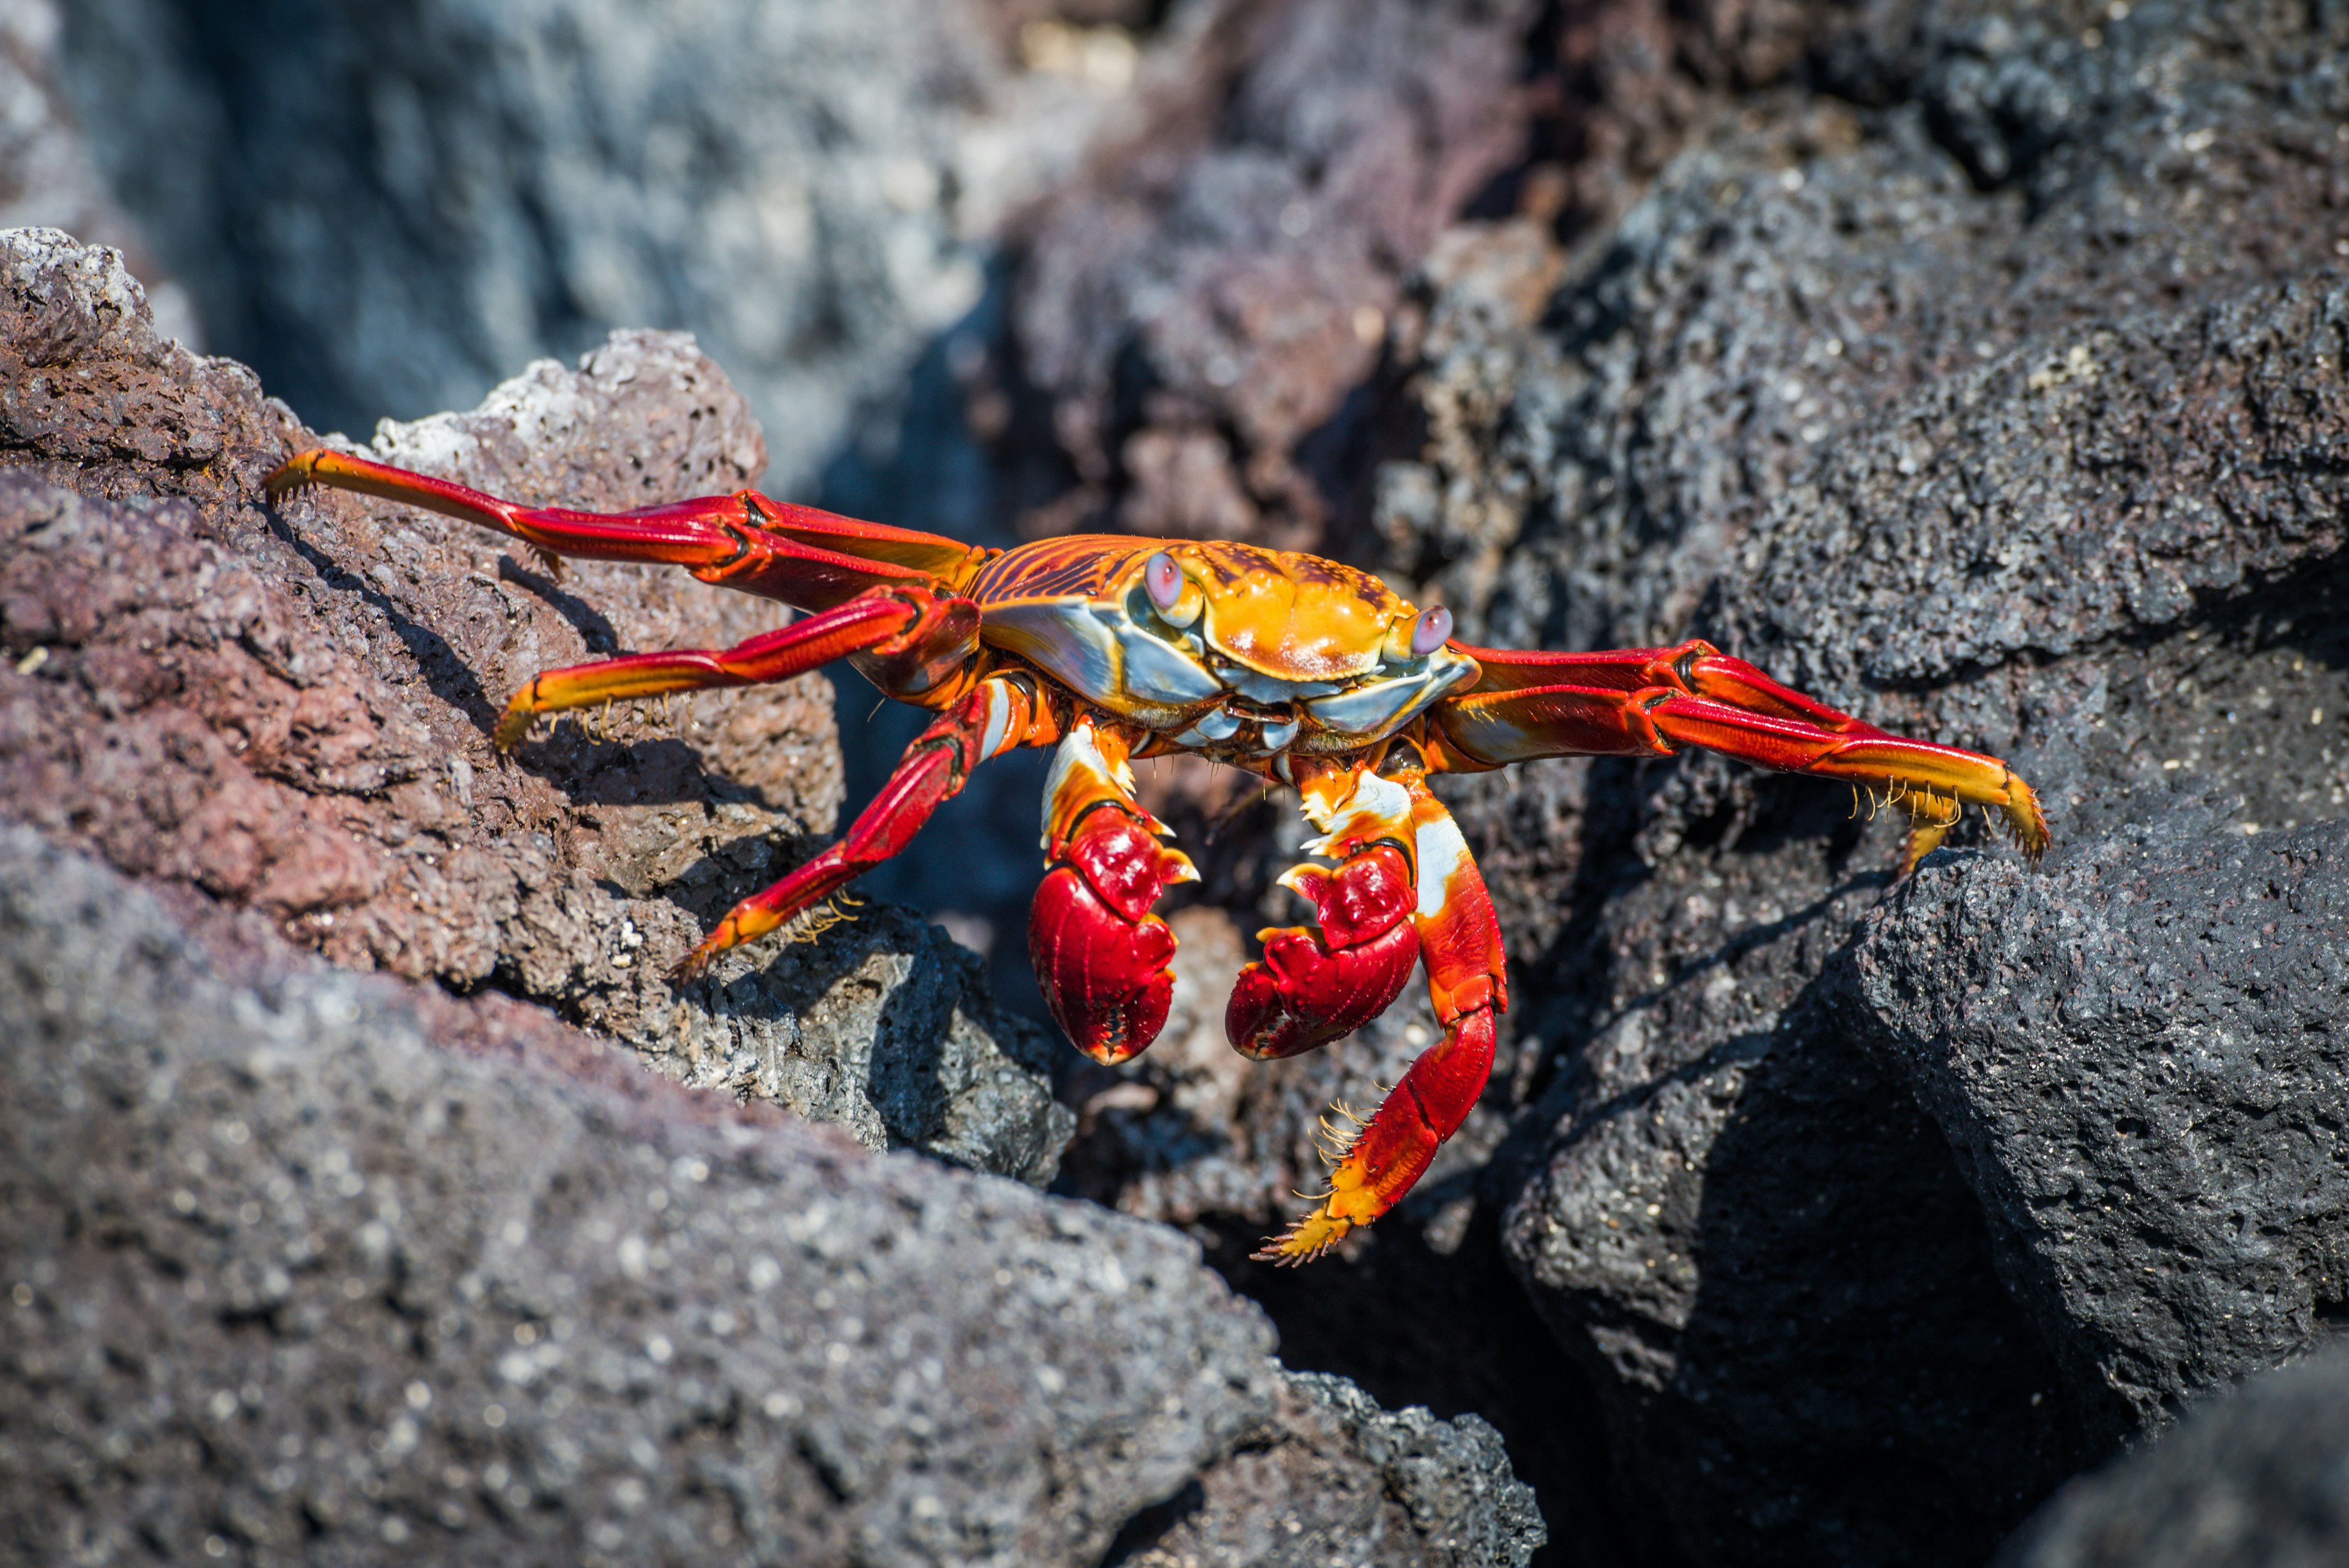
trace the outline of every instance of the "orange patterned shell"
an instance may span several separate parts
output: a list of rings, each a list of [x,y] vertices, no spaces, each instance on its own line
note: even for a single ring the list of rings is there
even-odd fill
[[[1302,682],[1347,680],[1373,672],[1392,628],[1417,616],[1416,608],[1368,572],[1311,556],[1235,543],[1148,539],[1122,535],[1074,535],[1026,545],[985,563],[964,589],[986,610],[1039,601],[1117,599],[1133,592],[1149,556],[1164,550],[1206,597],[1203,624],[1211,647],[1237,664],[1277,679]]]

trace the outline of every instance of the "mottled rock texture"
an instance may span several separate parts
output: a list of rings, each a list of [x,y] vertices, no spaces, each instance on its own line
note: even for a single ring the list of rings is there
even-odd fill
[[[1397,390],[1422,322],[1409,278],[1460,217],[1520,214],[1568,236],[1596,231],[1615,218],[1688,139],[1849,36],[1869,37],[1879,18],[1833,0],[1609,0],[1569,5],[1494,0],[1279,2],[1175,8],[1188,20],[1144,65],[1141,133],[1113,139],[1019,235],[1010,323],[1019,372],[1042,411],[1011,453],[1050,496],[1022,524],[1031,532],[1095,523],[1146,533],[1250,537],[1294,547],[1361,552],[1379,462],[1417,447],[1423,411]]]
[[[1006,5],[993,14],[1036,59],[1139,62],[1133,120],[1019,231],[1006,284],[922,365],[942,409],[974,394],[972,423],[1003,467],[964,448],[869,492],[897,522],[979,517],[1319,540],[1459,612],[1467,635],[1549,648],[1665,643],[1692,633],[1876,722],[2011,757],[2042,788],[2058,847],[2041,872],[1970,826],[1906,888],[1893,888],[1897,833],[1836,792],[1713,760],[1550,764],[1446,785],[1482,856],[1516,964],[1503,1080],[1447,1164],[1407,1208],[1342,1258],[1277,1281],[1237,1260],[1285,1206],[1281,1189],[1311,1175],[1310,1121],[1326,1096],[1368,1098],[1409,1052],[1412,1013],[1260,1077],[1216,1044],[1216,999],[1186,974],[1186,1010],[1155,1054],[1122,1078],[1071,1077],[1088,1129],[1068,1179],[1112,1203],[1194,1226],[1314,1364],[1449,1413],[1475,1403],[1565,1496],[1599,1466],[1589,1406],[1604,1404],[1614,1512],[1557,1510],[1559,1552],[1702,1563],[1977,1563],[2066,1475],[2169,1418],[2201,1392],[2292,1355],[2338,1320],[2344,1239],[2325,1092],[2337,1079],[2339,810],[2349,789],[2349,576],[2341,566],[2349,119],[2342,18],[2330,7],[2146,1],[1176,6]],[[818,1100],[869,1132],[858,1071],[795,1055],[789,977],[824,970],[822,945],[726,975],[679,1018],[653,1016],[629,976],[565,970],[548,981],[575,1015],[655,1049],[698,1080]],[[1154,805],[1197,852],[1204,902],[1237,912],[1181,914],[1189,951],[1234,955],[1299,837],[1284,802],[1253,805],[1173,771]],[[1033,788],[968,819],[1004,825],[997,858],[892,885],[1014,954]],[[1234,1540],[1204,1482],[1123,1550]],[[703,805],[698,829],[717,859],[771,841],[706,826],[719,804],[787,814],[777,795]],[[947,972],[907,935],[855,972]],[[558,731],[534,765],[590,768],[601,742]],[[695,1010],[730,995],[734,1018],[792,1017],[754,1038]],[[395,91],[366,98],[370,138],[409,123]],[[889,1027],[894,1005],[836,993],[866,1029]],[[1568,1369],[1498,1282],[1511,1268]],[[198,467],[150,457],[155,484],[188,491]]]
[[[14,465],[0,479],[0,794],[12,814],[137,876],[259,918],[270,931],[338,964],[539,1000],[682,1077],[850,1123],[872,1147],[912,1144],[984,1168],[1048,1181],[1072,1120],[1050,1096],[1048,1042],[995,1010],[967,961],[921,923],[876,909],[811,948],[738,954],[702,986],[674,993],[659,977],[732,902],[781,873],[831,825],[840,796],[828,689],[822,677],[552,726],[502,763],[486,732],[505,695],[538,670],[628,649],[729,643],[780,622],[781,608],[657,570],[585,564],[561,577],[475,530],[404,507],[312,495],[265,507],[260,481],[310,438],[243,367],[158,339],[119,258],[47,231],[17,231],[0,244],[0,434]],[[528,501],[617,508],[735,488],[758,477],[764,448],[742,400],[687,337],[622,333],[573,372],[543,360],[471,412],[385,428],[370,452]]]
[[[2258,1378],[2194,1411],[2174,1430],[2108,1468],[2067,1485],[2000,1553],[1998,1568],[2290,1568],[2340,1561],[2349,1553],[2349,1363],[2337,1349]]]
[[[927,339],[968,311],[982,294],[988,242],[1009,211],[1073,164],[1133,76],[1136,47],[1110,6],[1101,33],[1022,35],[1048,8],[960,0],[833,0],[650,9],[613,0],[419,0],[396,5],[304,0],[222,8],[175,0],[102,0],[67,6],[62,75],[108,176],[197,300],[215,346],[245,360],[318,428],[364,429],[379,416],[464,406],[533,356],[590,352],[610,329],[648,324],[693,329],[746,392],[773,441],[778,487],[804,490],[876,401],[891,401]]]
[[[2244,850],[2329,867],[2349,753],[2337,740],[2349,675],[2339,637],[2344,281],[2337,265],[2342,41],[2331,14],[2165,5],[2092,10],[1884,5],[1816,36],[1801,88],[1758,95],[1699,135],[1612,232],[1567,252],[1524,222],[1454,231],[1420,272],[1408,350],[1427,450],[1381,475],[1378,524],[1392,569],[1433,583],[1480,640],[1560,648],[1654,644],[1701,634],[1872,722],[2008,756],[2048,800],[2058,851],[2040,880],[1982,836],[1964,840],[1881,914],[1898,836],[1840,793],[1694,757],[1663,766],[1554,763],[1455,788],[1513,942],[1518,1038],[1547,1096],[1486,1176],[1514,1197],[1505,1242],[1540,1313],[1609,1396],[1623,1475],[1660,1549],[1711,1563],[1979,1561],[2051,1486],[2176,1400],[2287,1355],[2323,1325],[2344,1237],[2320,1185],[2229,1183],[2211,1164],[2143,1199],[2182,1215],[2132,1255],[2089,1196],[2223,1147],[2230,1169],[2322,1170],[2312,1110],[2263,1118],[2229,1109],[2233,1087],[2282,1108],[2329,1057],[2323,969],[2272,982],[2259,929],[2292,900],[2325,905],[2322,868],[2277,883],[2279,904],[2195,971],[2108,983],[2152,988],[2168,1017],[2273,1029],[2290,1050],[2229,1057],[2200,1083],[2162,1085],[2154,1068],[2170,1034],[2035,1019],[2035,1069],[2097,1112],[2220,1139],[2152,1153],[2054,1105],[2041,1120],[2014,1074],[1980,1070],[2026,1048],[1971,1023],[1959,977],[2062,959],[2032,994],[2086,1006],[2073,934],[1982,924],[1996,887],[2028,926],[2033,887],[2125,931],[2141,878],[2198,912],[2273,881]],[[2286,1289],[2259,1314],[2229,1322],[2230,1280],[2272,1277]],[[2089,1299],[2145,1299],[2133,1334]]]
[[[2205,811],[2174,809],[2149,823],[2124,827],[2038,877],[2006,860],[1969,857],[1930,867],[1879,914],[1856,953],[1847,992],[1904,1064],[1990,1214],[2003,1278],[2044,1329],[2083,1400],[2118,1433],[2162,1422],[2202,1389],[2274,1365],[2329,1332],[2349,1300],[2349,1157],[2341,1114],[2349,1068],[2349,833],[2336,823],[2245,836]]]
[[[1526,1568],[1547,1534],[1529,1490],[1515,1478],[1497,1433],[1475,1415],[1442,1422],[1418,1407],[1391,1414],[1341,1377],[1299,1373],[1286,1378],[1274,1416],[1241,1438],[1237,1450],[1193,1487],[1131,1523],[1107,1561],[1114,1568],[1173,1568],[1212,1563],[1220,1568],[1307,1568],[1338,1561],[1423,1564],[1433,1568]]]
[[[170,278],[111,189],[59,86],[57,56],[63,18],[51,0],[14,0],[0,11],[0,227],[45,226],[65,229],[88,242],[122,249],[132,270],[145,284],[160,332],[194,346],[202,335],[186,291]]]
[[[1183,1487],[1279,1407],[1269,1332],[1170,1232],[918,1161],[871,1158],[837,1133],[787,1121],[761,1129],[694,1109],[697,1096],[652,1080],[633,1097],[573,1081],[544,1061],[498,1062],[434,1045],[397,981],[322,971],[243,988],[222,980],[143,892],[17,828],[0,836],[0,985],[10,1131],[0,1141],[0,1253],[9,1280],[0,1498],[12,1549],[37,1562],[1094,1563],[1131,1515]]]

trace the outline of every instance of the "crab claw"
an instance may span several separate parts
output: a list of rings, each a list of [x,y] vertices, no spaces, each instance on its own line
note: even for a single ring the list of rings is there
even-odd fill
[[[1400,850],[1382,842],[1355,854],[1334,871],[1312,865],[1298,866],[1280,879],[1314,905],[1319,930],[1295,927],[1260,931],[1265,961],[1243,967],[1226,1010],[1226,1033],[1236,1051],[1257,1060],[1292,1056],[1340,1039],[1380,1015],[1399,995],[1419,957],[1419,936],[1409,919],[1413,903],[1412,873]]]
[[[1105,1065],[1123,1062],[1147,1046],[1164,1026],[1171,1000],[1175,938],[1165,921],[1150,911],[1168,882],[1194,879],[1197,874],[1185,857],[1163,846],[1144,824],[1112,802],[1088,812],[1062,845],[1031,906],[1029,945],[1037,977],[1055,1019],[1079,1050]]]

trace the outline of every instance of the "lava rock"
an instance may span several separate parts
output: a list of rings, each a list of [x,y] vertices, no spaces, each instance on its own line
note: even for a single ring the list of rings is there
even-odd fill
[[[0,1245],[12,1293],[0,1426],[8,1538],[44,1561],[99,1552],[118,1561],[576,1562],[702,1561],[1092,1563],[1134,1512],[1179,1490],[1278,1407],[1269,1331],[1171,1232],[920,1161],[873,1159],[829,1129],[710,1119],[682,1088],[624,1098],[538,1064],[493,1063],[431,1044],[398,981],[331,972],[274,977],[255,990],[224,981],[144,892],[16,826],[0,834],[0,1018],[10,1119],[0,1139]]]
[[[2107,1469],[2067,1486],[1999,1555],[1999,1568],[2281,1568],[2341,1560],[2349,1546],[2349,1358],[2333,1349],[2299,1365],[2251,1379],[2243,1387],[2197,1408],[2177,1428]]]
[[[1497,1433],[1475,1415],[1442,1422],[1420,1407],[1390,1413],[1341,1377],[1292,1372],[1284,1380],[1275,1414],[1242,1438],[1237,1450],[1174,1498],[1131,1522],[1106,1561],[1113,1568],[1177,1568],[1210,1563],[1224,1568],[1304,1568],[1337,1561],[1429,1568],[1526,1568],[1547,1537],[1529,1489],[1515,1478]]]
[[[495,1048],[436,1035],[450,1003],[392,978],[254,969],[246,983],[225,977],[150,896],[92,861],[0,826],[0,1074],[16,1113],[0,1137],[0,1241],[11,1314],[0,1400],[0,1524],[27,1552],[135,1562],[643,1562],[1095,1563],[1115,1542],[1270,1542],[1251,1560],[1524,1567],[1544,1527],[1489,1427],[1381,1408],[1343,1380],[1288,1374],[1267,1355],[1271,1334],[1173,1231],[916,1159],[871,1158],[838,1133],[635,1074],[613,1078],[595,1043],[558,1029]]]
[[[1460,230],[1433,249],[1416,283],[1412,393],[1427,418],[1427,451],[1381,474],[1378,519],[1393,571],[1433,585],[1475,641],[1533,647],[1655,646],[1697,633],[1874,723],[2007,756],[2048,802],[2063,867],[2093,864],[2126,826],[2205,805],[2207,898],[2222,898],[2221,846],[2338,815],[2349,756],[2332,742],[2345,691],[2337,638],[2341,335],[2330,204],[2344,156],[2332,130],[2336,23],[2284,10],[2250,49],[2212,42],[2240,20],[2194,5],[2137,6],[2086,36],[2050,13],[1928,4],[1875,7],[1876,39],[1823,44],[1814,91],[1760,94],[1698,137],[1614,230],[1568,254],[1530,223]],[[2060,1478],[2149,1416],[2100,1404],[2096,1327],[2025,1300],[1999,1200],[1906,1055],[1846,1006],[1844,971],[1898,853],[1891,826],[1850,819],[1856,798],[1694,755],[1666,765],[1557,763],[1449,786],[1504,915],[1518,987],[1513,1022],[1544,1096],[1487,1175],[1514,1195],[1504,1241],[1538,1310],[1608,1397],[1636,1519],[1696,1562],[1978,1561]],[[2220,1331],[2182,1386],[2239,1373]],[[2007,1116],[2002,1085],[1979,1082],[1970,1119]]]
[[[774,1100],[816,1120],[840,1124],[873,1150],[905,1147],[1043,1187],[1052,1182],[1078,1117],[1054,1096],[1051,1081],[1065,1047],[1055,1036],[992,1005],[978,958],[909,911],[884,905],[865,907],[814,941],[791,945],[764,963],[731,967],[710,1012],[688,1011],[680,1030],[683,1082]]]
[[[1929,867],[1872,920],[1854,956],[1849,994],[1868,1030],[1901,1059],[1991,1216],[2004,1280],[2037,1319],[2077,1388],[2117,1434],[2162,1424],[2201,1391],[2282,1362],[2324,1334],[2349,1302],[2349,1156],[2337,1115],[2349,1069],[2349,979],[2340,938],[2349,913],[2349,830],[2338,823],[2248,836],[2176,811],[2108,837],[2045,875],[1972,854]]]
[[[1344,441],[1326,429],[1377,366],[1402,275],[1521,146],[1523,43],[1537,9],[1521,0],[1301,0],[1282,5],[1198,7],[1180,53],[1163,61],[1148,122],[1126,152],[1056,198],[1024,244],[1012,314],[1022,373],[1050,407],[1049,429],[1079,482],[1035,522],[1050,532],[1101,515],[1133,532],[1195,537],[1245,537],[1309,549],[1328,521]],[[1328,452],[1299,450],[1318,431]]]
[[[0,227],[41,226],[63,229],[124,253],[134,274],[146,281],[149,299],[162,335],[193,346],[201,339],[201,328],[185,289],[171,279],[150,250],[140,230],[118,202],[59,88],[57,55],[62,20],[52,0],[16,0],[0,17]]]
[[[866,1137],[1047,1182],[1073,1119],[1051,1099],[1047,1044],[996,1010],[982,985],[924,924],[875,912],[775,966],[771,947],[727,954],[704,985],[675,992],[659,978],[734,901],[781,875],[833,820],[841,785],[828,684],[820,677],[550,724],[508,764],[488,740],[502,696],[539,670],[632,648],[730,644],[777,624],[778,607],[659,571],[587,562],[563,576],[468,526],[409,508],[320,493],[268,507],[260,485],[275,463],[315,440],[240,367],[158,338],[119,256],[46,230],[0,235],[0,435],[15,465],[0,476],[0,798],[13,815],[134,875],[252,919],[255,941],[290,941],[337,964],[532,998],[639,1051],[666,1072],[855,1121]],[[522,499],[616,510],[740,487],[758,477],[765,449],[743,400],[686,337],[620,333],[574,372],[541,361],[471,412],[385,427],[367,452]],[[866,1089],[812,1098],[775,1075],[787,1058]]]

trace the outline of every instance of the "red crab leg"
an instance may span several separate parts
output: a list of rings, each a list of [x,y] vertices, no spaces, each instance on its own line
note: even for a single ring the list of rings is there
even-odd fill
[[[1168,884],[1198,879],[1189,857],[1160,842],[1170,831],[1135,801],[1128,759],[1134,738],[1121,726],[1088,716],[1078,720],[1062,741],[1047,786],[1043,840],[1050,867],[1031,906],[1029,945],[1039,984],[1057,1022],[1075,1046],[1095,1061],[1112,1065],[1145,1050],[1164,1026],[1171,999],[1175,937],[1152,907]]]
[[[840,841],[763,891],[738,903],[702,942],[669,973],[673,982],[693,979],[724,950],[774,930],[907,846],[940,804],[959,792],[972,769],[987,758],[1020,745],[1048,743],[1058,735],[1058,723],[1049,704],[1040,700],[1031,676],[1013,672],[987,678],[943,713],[910,745],[892,776]]]
[[[1455,824],[1413,764],[1388,775],[1366,771],[1352,796],[1332,809],[1317,801],[1315,781],[1303,782],[1309,813],[1331,824],[1317,852],[1328,854],[1402,835],[1410,844],[1417,896],[1411,918],[1427,970],[1431,1000],[1444,1035],[1414,1062],[1367,1123],[1346,1144],[1330,1175],[1330,1189],[1282,1236],[1270,1240],[1257,1258],[1286,1265],[1307,1262],[1392,1208],[1424,1174],[1441,1144],[1459,1128],[1483,1092],[1494,1063],[1495,1015],[1506,1007],[1506,970],[1499,927],[1486,889]]]
[[[495,744],[503,751],[520,743],[539,714],[681,691],[781,681],[848,655],[857,654],[885,691],[921,692],[945,682],[978,648],[978,613],[972,602],[926,585],[870,590],[837,607],[724,649],[681,649],[632,655],[541,672],[512,697],[495,728]]]
[[[1430,716],[1430,760],[1443,769],[1478,771],[1537,757],[1576,754],[1668,755],[1692,743],[1764,767],[1837,780],[1887,794],[1907,808],[1913,825],[1908,863],[1911,867],[1953,826],[1961,800],[1997,811],[2027,856],[2037,857],[2051,842],[2044,815],[2030,787],[2002,761],[1956,748],[1895,736],[1782,686],[1751,665],[1694,640],[1677,648],[1567,655],[1462,648],[1479,661],[1484,675],[1470,692],[1439,702]]]
[[[959,588],[988,553],[937,535],[860,522],[777,502],[748,490],[613,514],[523,506],[459,484],[340,452],[314,448],[293,458],[270,475],[265,489],[274,501],[315,483],[416,505],[509,535],[553,556],[679,565],[704,581],[753,592],[808,609],[828,609],[873,587],[935,582]]]

